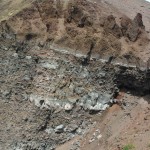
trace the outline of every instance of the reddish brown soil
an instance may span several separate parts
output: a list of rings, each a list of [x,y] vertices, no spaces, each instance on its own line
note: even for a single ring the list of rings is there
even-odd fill
[[[121,150],[127,145],[133,145],[135,148],[135,150],[149,150],[150,148],[149,146],[150,142],[150,123],[149,125],[150,119],[150,104],[148,104],[147,99],[149,102],[150,98],[150,97],[136,97],[126,94],[123,95],[122,100],[127,102],[127,106],[121,107],[117,105],[113,105],[106,113],[102,115],[103,116],[99,115],[94,116],[93,121],[95,121],[95,127],[91,128],[89,132],[81,138],[74,139],[74,140],[69,142],[64,145],[60,146],[57,150],[65,150],[63,149],[69,150],[69,149],[75,141],[80,141],[81,145],[81,150]],[[93,141],[91,140],[94,139]]]

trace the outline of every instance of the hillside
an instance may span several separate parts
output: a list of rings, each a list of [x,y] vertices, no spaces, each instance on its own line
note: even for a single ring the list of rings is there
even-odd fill
[[[0,83],[1,87],[0,94],[0,150],[101,150],[125,150],[129,149],[142,150],[149,150],[150,144],[150,83],[150,3],[140,0],[124,0],[122,1],[112,0],[34,0],[0,0]]]

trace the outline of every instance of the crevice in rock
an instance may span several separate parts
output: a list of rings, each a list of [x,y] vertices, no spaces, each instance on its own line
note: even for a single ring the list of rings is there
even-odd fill
[[[86,58],[83,59],[82,64],[83,66],[87,66],[89,63],[91,58],[92,52],[93,49],[95,44],[94,43],[93,41],[90,46],[90,49],[88,53],[87,54]]]

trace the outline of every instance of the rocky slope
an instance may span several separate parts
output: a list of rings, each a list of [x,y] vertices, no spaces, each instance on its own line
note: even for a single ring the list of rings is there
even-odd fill
[[[96,2],[84,0],[78,0],[74,1],[68,0],[46,0],[40,1],[36,1],[23,1],[17,2],[23,6],[12,16],[1,18],[0,29],[0,57],[1,61],[0,65],[1,69],[0,76],[1,87],[0,96],[0,134],[0,149],[21,150],[29,150],[33,149],[40,150],[48,150],[53,149],[66,142],[77,137],[84,138],[95,126],[93,115],[102,112],[115,103],[122,108],[130,104],[128,111],[134,108],[137,99],[150,93],[150,53],[145,54],[142,50],[149,51],[149,39],[140,12],[132,20],[124,15],[119,19],[118,10],[105,2],[101,1]],[[79,149],[77,148],[88,149],[85,147],[80,147],[80,141],[84,143],[84,140],[80,140],[70,148],[61,148],[64,149]],[[123,88],[126,89],[130,95],[124,99],[119,96]],[[100,149],[109,149],[106,142],[102,142],[103,146]],[[129,102],[129,98],[133,95],[137,96],[133,102]],[[8,3],[2,1],[1,4],[8,6]],[[149,134],[149,129],[142,134]],[[12,1],[9,5],[15,7]],[[122,146],[121,140],[119,141],[120,147]],[[102,124],[98,123],[97,125],[103,126],[103,121]],[[144,107],[144,111],[150,108]],[[102,120],[104,119],[98,116],[98,119]],[[107,139],[107,133],[103,132]],[[116,144],[112,147],[117,149]],[[148,110],[146,116],[150,115]],[[4,10],[1,11],[5,14]]]
[[[83,0],[73,1],[58,1],[48,0],[46,1],[36,1],[30,4],[31,6],[24,9],[6,21],[2,21],[1,26],[1,36],[5,38],[14,38],[19,42],[26,41],[31,44],[42,44],[46,43],[50,45],[57,45],[57,47],[71,48],[68,50],[72,50],[77,53],[82,53],[86,54],[90,47],[91,43],[94,43],[93,53],[99,58],[103,57],[105,55],[110,55],[119,56],[131,52],[138,57],[142,54],[141,50],[145,49],[146,51],[149,46],[149,40],[145,31],[145,26],[143,25],[142,18],[141,14],[139,14],[132,20],[127,17],[122,15],[120,22],[116,14],[118,11],[111,8],[111,6],[105,3],[101,2],[91,2]],[[147,54],[145,62],[149,58],[150,54]],[[7,33],[10,35],[7,37]]]

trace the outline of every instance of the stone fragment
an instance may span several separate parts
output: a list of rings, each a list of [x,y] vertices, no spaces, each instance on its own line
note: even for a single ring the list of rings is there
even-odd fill
[[[26,56],[26,60],[27,59],[29,60],[33,58],[30,56]]]
[[[13,57],[18,58],[18,54],[16,52],[15,54],[14,52]]]
[[[41,65],[43,68],[50,69],[57,69],[58,68],[58,64],[55,62],[50,63],[48,62],[44,62],[46,63],[42,63]]]
[[[67,103],[64,107],[65,110],[68,111],[72,110],[73,109],[73,105],[69,103]]]
[[[64,125],[62,124],[60,125],[59,125],[54,129],[56,133],[60,133],[64,132]]]

